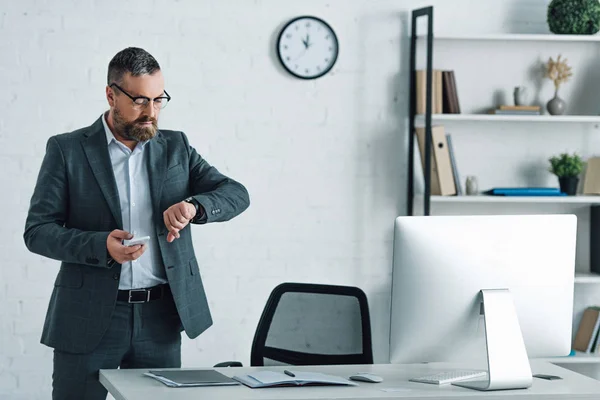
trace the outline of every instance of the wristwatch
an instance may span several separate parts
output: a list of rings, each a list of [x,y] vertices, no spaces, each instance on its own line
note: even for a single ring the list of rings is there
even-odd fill
[[[201,208],[199,202],[192,197],[189,197],[185,199],[184,202],[192,204],[195,208],[196,212],[195,216],[189,221],[191,222],[197,222],[197,220],[203,215],[199,215],[201,214]]]

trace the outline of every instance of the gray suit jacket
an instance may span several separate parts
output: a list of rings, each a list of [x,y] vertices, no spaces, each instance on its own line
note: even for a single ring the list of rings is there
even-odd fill
[[[93,125],[75,131],[54,136],[49,139],[31,202],[23,237],[30,252],[62,261],[51,297],[41,339],[42,343],[60,350],[75,353],[85,353],[94,349],[107,329],[115,306],[121,268],[119,263],[109,264],[106,243],[108,233],[115,229],[123,229],[118,192],[107,145],[103,124],[100,117]],[[190,146],[183,132],[161,130],[147,145],[151,195],[157,236],[168,279],[182,326],[190,338],[195,338],[213,324],[193,247],[190,223],[180,233],[180,238],[171,243],[166,242],[168,232],[163,221],[163,212],[172,205],[192,195],[206,210],[206,222],[227,221],[244,211],[249,205],[249,195],[243,185],[223,175],[210,165]]]

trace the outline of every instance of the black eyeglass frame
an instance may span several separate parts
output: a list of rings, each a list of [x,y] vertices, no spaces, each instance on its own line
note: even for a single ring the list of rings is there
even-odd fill
[[[163,93],[167,96],[161,96],[151,99],[145,96],[133,96],[128,93],[116,83],[113,83],[108,86],[111,87],[115,87],[118,89],[133,101],[134,105],[140,106],[145,108],[151,100],[156,104],[157,100],[161,100],[158,104],[162,105],[158,108],[162,109],[165,108],[168,103],[171,99],[171,97],[165,89]],[[145,102],[142,104],[136,102],[141,99]],[[163,106],[162,104],[162,100],[166,98],[166,102]]]

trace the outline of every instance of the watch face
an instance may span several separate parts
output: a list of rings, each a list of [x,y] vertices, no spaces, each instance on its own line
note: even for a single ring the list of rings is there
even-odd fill
[[[304,79],[314,79],[322,76],[334,66],[338,55],[338,39],[332,28],[324,21],[316,17],[304,16],[293,19],[285,25],[280,34],[277,43],[277,52],[280,60],[285,69],[296,77]]]

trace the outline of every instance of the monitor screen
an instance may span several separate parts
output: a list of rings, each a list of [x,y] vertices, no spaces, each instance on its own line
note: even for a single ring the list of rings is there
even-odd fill
[[[576,235],[576,216],[556,215],[411,216],[395,219],[392,286],[390,345],[390,363],[410,363],[443,361],[454,362],[486,358],[486,349],[484,317],[481,313],[481,289],[508,289],[513,301],[528,358],[568,355],[571,349]]]

